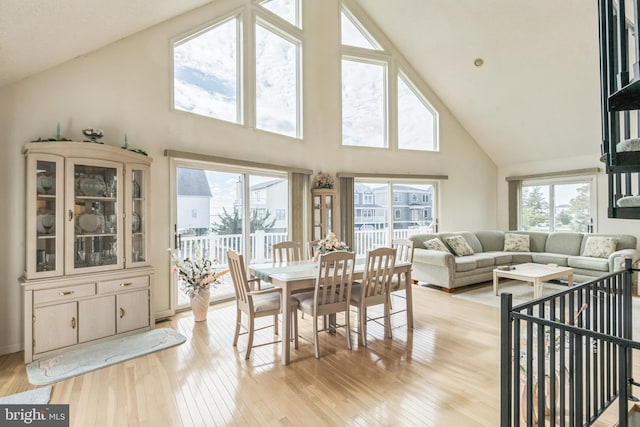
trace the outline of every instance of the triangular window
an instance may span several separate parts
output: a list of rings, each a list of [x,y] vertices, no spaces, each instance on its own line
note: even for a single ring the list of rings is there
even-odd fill
[[[437,151],[437,114],[423,96],[419,94],[413,83],[409,80],[407,76],[399,72],[397,81],[398,101],[398,149]]]
[[[259,5],[292,24],[300,28],[301,28],[300,9],[300,0],[266,0],[259,3]]]
[[[357,19],[345,10],[343,9],[341,13],[341,41],[343,45],[345,45],[357,47],[374,50],[382,50],[376,41],[364,28]]]

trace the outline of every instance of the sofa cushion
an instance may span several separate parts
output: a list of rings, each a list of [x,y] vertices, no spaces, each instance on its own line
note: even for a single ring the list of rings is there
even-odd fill
[[[607,272],[609,271],[609,263],[608,259],[604,258],[597,258],[581,256],[572,256],[568,258],[568,266],[575,268],[600,271]]]
[[[491,252],[485,253],[492,256],[494,260],[495,265],[509,264],[513,262],[513,254],[500,251],[498,252]]]
[[[512,259],[511,263],[516,264],[526,263],[530,263],[533,262],[532,256],[534,252],[524,253],[517,253],[515,252],[510,254],[512,254]]]
[[[476,267],[479,268],[491,266],[495,265],[495,256],[489,252],[489,254],[485,253],[481,253],[463,257],[466,259],[473,259],[476,263]]]
[[[450,253],[449,249],[447,247],[438,237],[435,237],[431,239],[424,242],[424,245],[425,249],[440,251]]]
[[[599,236],[588,236],[585,243],[583,253],[582,251],[582,256],[587,257],[608,258],[616,249],[618,239],[613,237]]]
[[[488,252],[503,251],[504,243],[505,233],[501,231],[479,231],[474,233],[479,241],[482,247],[482,252]]]
[[[447,243],[452,250],[453,253],[457,256],[464,256],[473,255],[474,253],[473,249],[469,245],[463,236],[456,235],[454,236],[446,237],[445,239]]]
[[[530,252],[530,246],[529,241],[530,239],[528,235],[512,233],[505,233],[504,246],[504,252]]]
[[[552,253],[548,253],[531,253],[532,262],[540,264],[556,264],[559,266],[568,266],[568,257],[567,255]]]
[[[517,234],[525,234],[529,236],[530,252],[545,252],[546,243],[549,233],[545,232],[529,231],[518,231]]]
[[[580,251],[583,238],[583,233],[565,232],[554,232],[549,234],[546,243],[545,250],[544,252],[556,254],[573,255],[577,256],[580,255]]]
[[[462,272],[475,270],[477,266],[476,261],[473,257],[469,256],[462,257],[455,257],[455,268],[456,272]]]

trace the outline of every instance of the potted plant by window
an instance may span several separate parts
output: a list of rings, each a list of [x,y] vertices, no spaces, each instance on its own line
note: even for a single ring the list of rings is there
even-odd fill
[[[194,257],[182,259],[178,251],[170,249],[172,265],[171,269],[173,273],[177,274],[180,284],[180,288],[190,299],[195,322],[206,320],[210,298],[210,287],[218,283],[220,278],[230,270],[227,269],[216,271],[214,265],[219,264],[217,259],[212,260],[207,257],[203,257],[200,248],[196,246]]]

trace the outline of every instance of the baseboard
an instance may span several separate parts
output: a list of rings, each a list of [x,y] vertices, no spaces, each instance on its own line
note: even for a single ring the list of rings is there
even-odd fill
[[[170,317],[174,315],[176,313],[172,310],[165,310],[161,311],[155,312],[154,319],[156,323]]]

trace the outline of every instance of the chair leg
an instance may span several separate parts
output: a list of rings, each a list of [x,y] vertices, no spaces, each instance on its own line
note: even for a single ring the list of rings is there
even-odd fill
[[[361,343],[365,348],[367,345],[367,338],[366,340],[367,332],[367,308],[365,307],[361,307],[358,311],[359,316],[360,328],[360,339]]]
[[[254,320],[253,316],[249,316],[248,340],[247,348],[245,358],[247,360],[249,359],[251,350],[252,349],[254,334]]]
[[[234,336],[233,345],[234,347],[237,346],[237,341],[238,341],[241,324],[241,317],[242,317],[240,309],[237,309],[236,324],[235,332]]]
[[[318,320],[317,316],[314,316],[313,324],[314,344],[315,352],[315,356],[318,360],[320,357],[319,346],[318,325]],[[326,320],[326,315],[325,318]]]
[[[348,306],[345,312],[345,320],[346,330],[347,348],[352,351],[351,329],[350,324],[350,307]]]
[[[391,317],[390,313],[391,311],[390,298],[388,298],[386,303],[384,305],[384,327],[386,334],[387,338],[392,338]]]
[[[277,335],[279,334],[278,329],[278,314],[275,314],[274,317],[274,335],[278,336]],[[284,332],[286,332],[285,330]]]

